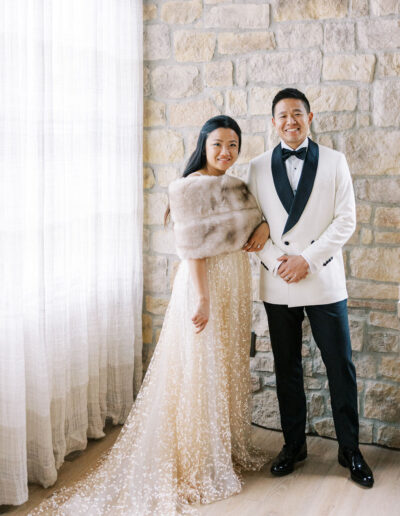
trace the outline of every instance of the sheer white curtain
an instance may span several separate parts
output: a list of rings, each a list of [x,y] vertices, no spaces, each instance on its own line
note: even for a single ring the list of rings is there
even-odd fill
[[[47,486],[55,482],[58,468],[68,452],[85,448],[87,437],[101,438],[105,417],[122,424],[131,408],[134,392],[141,380],[142,227],[142,2],[137,0],[4,0],[0,4],[0,377],[0,504],[19,504],[27,500],[27,480]]]

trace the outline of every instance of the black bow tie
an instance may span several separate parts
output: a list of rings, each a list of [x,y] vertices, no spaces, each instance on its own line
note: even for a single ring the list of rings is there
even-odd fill
[[[308,148],[304,147],[298,150],[291,150],[284,148],[282,148],[282,157],[285,162],[290,156],[295,156],[300,159],[304,161],[307,151],[307,149]]]

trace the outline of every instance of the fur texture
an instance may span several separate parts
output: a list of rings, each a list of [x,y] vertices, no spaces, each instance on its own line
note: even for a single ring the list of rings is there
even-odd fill
[[[248,190],[246,185],[242,180],[228,175],[216,176],[208,176],[204,175],[178,179],[169,185],[169,195],[171,214],[174,225],[175,240],[178,254],[181,259],[209,257],[238,250],[243,246],[255,228],[261,221],[261,215],[255,199]]]

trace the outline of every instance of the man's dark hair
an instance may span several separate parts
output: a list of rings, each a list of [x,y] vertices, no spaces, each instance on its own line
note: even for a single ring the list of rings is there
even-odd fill
[[[310,108],[310,104],[305,94],[298,90],[294,88],[285,88],[277,93],[272,102],[272,115],[274,118],[275,107],[277,103],[283,99],[290,98],[298,99],[302,101],[308,114],[311,110]]]

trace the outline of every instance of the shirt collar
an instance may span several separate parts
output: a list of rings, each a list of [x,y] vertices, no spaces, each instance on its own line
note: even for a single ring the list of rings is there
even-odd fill
[[[308,146],[308,137],[306,137],[304,141],[295,149],[293,149],[289,146],[282,140],[281,141],[281,147],[284,148],[291,150],[298,150],[304,147],[307,148]]]

